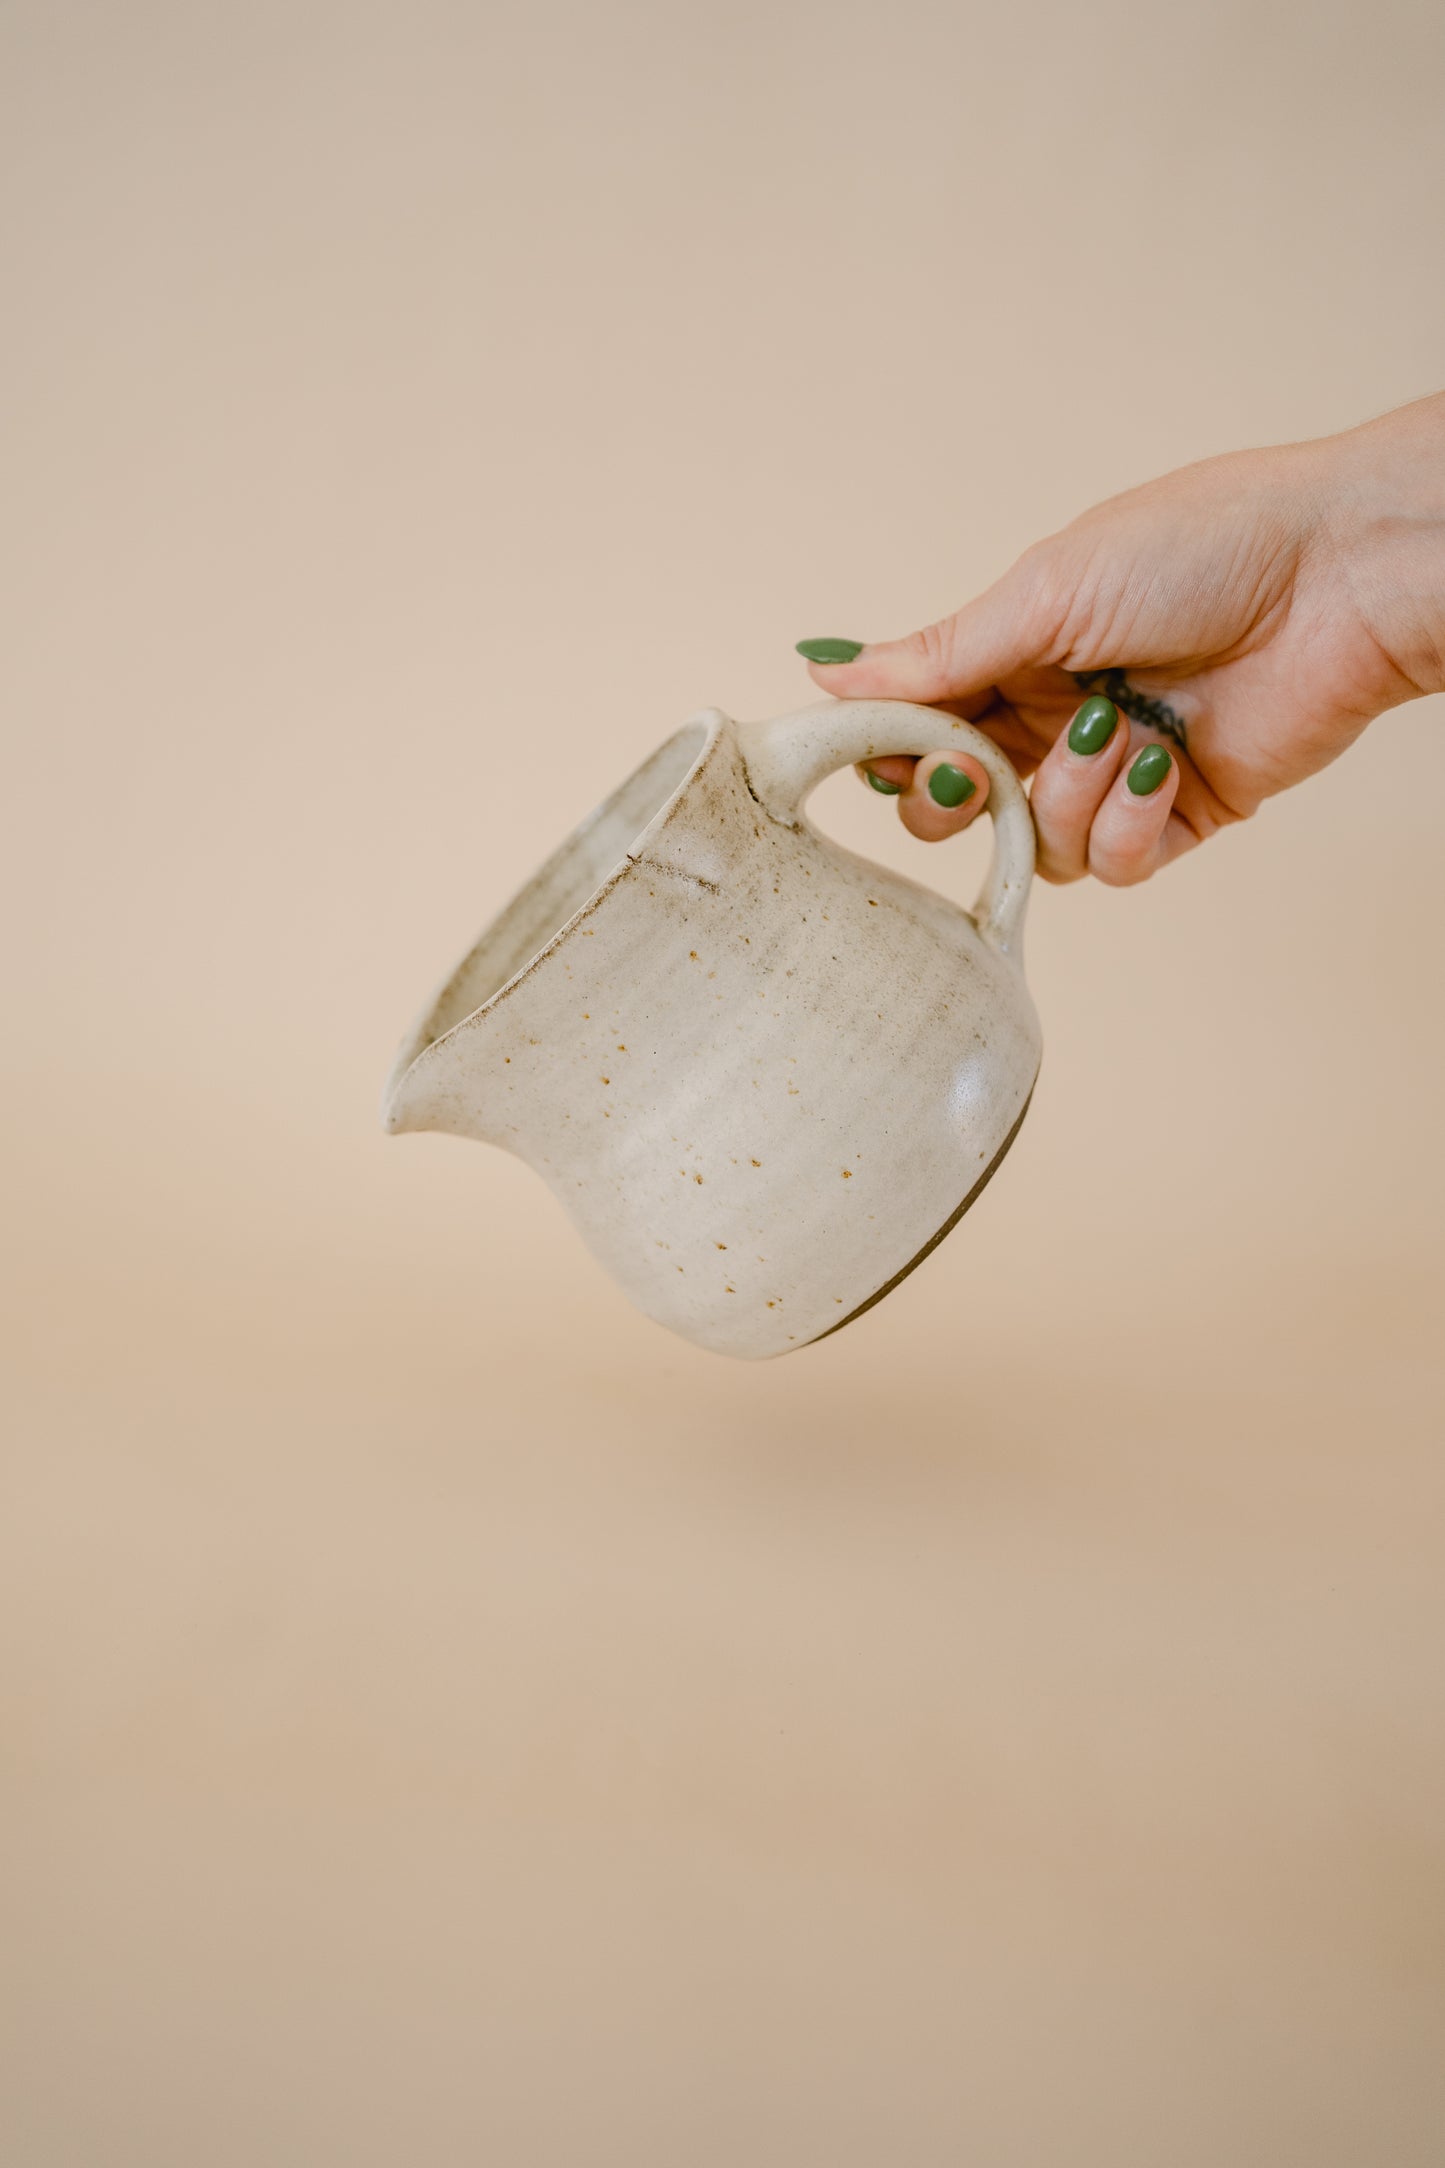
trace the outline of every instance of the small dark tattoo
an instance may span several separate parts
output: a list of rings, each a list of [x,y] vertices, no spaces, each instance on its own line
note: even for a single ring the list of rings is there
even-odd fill
[[[1144,694],[1130,685],[1124,672],[1118,669],[1074,673],[1076,683],[1083,691],[1101,693],[1132,719],[1153,729],[1175,742],[1181,749],[1187,751],[1187,730],[1184,720],[1167,703]]]

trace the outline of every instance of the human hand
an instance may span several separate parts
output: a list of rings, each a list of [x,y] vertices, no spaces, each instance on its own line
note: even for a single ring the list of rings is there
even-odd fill
[[[1215,457],[1107,501],[1032,549],[988,592],[949,617],[900,640],[859,648],[855,642],[800,642],[817,684],[844,698],[896,698],[936,705],[985,728],[1031,782],[1041,874],[1058,882],[1091,874],[1113,885],[1131,885],[1335,759],[1383,709],[1445,685],[1445,395],[1329,440]],[[960,832],[986,805],[988,778],[967,756],[940,753],[921,760],[878,758],[861,771],[874,788],[897,795],[905,827],[926,842]]]

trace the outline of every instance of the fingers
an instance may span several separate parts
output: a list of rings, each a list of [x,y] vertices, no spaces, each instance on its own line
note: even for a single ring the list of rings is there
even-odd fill
[[[863,782],[880,795],[895,797],[906,791],[911,783],[916,763],[914,757],[898,755],[874,758],[871,762],[858,764],[855,771]]]
[[[870,787],[896,799],[904,827],[920,841],[938,842],[963,832],[986,806],[990,780],[981,763],[968,753],[941,750],[914,760],[901,756],[880,757],[863,765],[858,772]]]
[[[1096,695],[1085,701],[1038,767],[1030,790],[1040,875],[1054,882],[1072,882],[1090,874],[1109,886],[1139,884],[1201,838],[1201,818],[1175,814],[1176,799],[1186,782],[1199,795],[1198,777],[1184,775],[1171,748],[1127,721],[1109,699]],[[916,760],[903,756],[881,756],[859,766],[860,779],[875,792],[896,799],[904,827],[920,841],[939,842],[962,832],[987,806],[988,774],[970,754],[941,750]]]
[[[1068,730],[1060,735],[1035,774],[1030,796],[1038,839],[1038,869],[1045,878],[1066,883],[1090,874],[1110,885],[1127,886],[1146,879],[1176,853],[1181,841],[1170,830],[1170,817],[1180,784],[1180,767],[1169,748],[1139,731],[1136,735],[1111,701],[1095,696],[1081,706]]]
[[[1061,732],[1033,778],[1030,795],[1036,830],[1037,870],[1047,880],[1063,883],[1081,879],[1089,870],[1089,842],[1092,826],[1128,755],[1130,732],[1113,702],[1098,696],[1084,702],[1067,731]]]
[[[1070,882],[1091,874],[1108,885],[1126,886],[1140,883],[1198,839],[1193,828],[1172,814],[1183,777],[1172,749],[1130,726],[1112,702],[1098,695],[1085,702],[1039,766],[1031,790],[1040,875],[1054,882]],[[873,790],[896,799],[903,824],[921,842],[939,842],[962,832],[986,808],[989,786],[986,770],[968,753],[939,751],[915,760],[902,756],[880,757],[859,767],[860,778]]]
[[[1176,852],[1170,847],[1170,816],[1179,787],[1180,770],[1168,747],[1152,740],[1134,751],[1105,799],[1089,833],[1088,870],[1108,885],[1129,886],[1147,879]]]

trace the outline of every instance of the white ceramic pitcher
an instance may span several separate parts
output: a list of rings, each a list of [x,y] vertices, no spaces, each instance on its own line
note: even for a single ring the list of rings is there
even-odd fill
[[[797,1349],[859,1316],[924,1258],[975,1199],[1019,1131],[1040,1062],[1040,1025],[1022,973],[1021,939],[1035,852],[1029,805],[1010,763],[984,734],[937,711],[898,702],[830,702],[778,719],[744,726],[708,709],[678,730],[578,828],[480,938],[401,1050],[385,1089],[384,1120],[390,1131],[439,1130],[493,1143],[528,1160],[559,1196],[592,1250],[643,1312],[698,1344],[724,1354],[758,1358]],[[806,795],[832,770],[868,758],[965,750],[988,770],[995,835],[991,867],[973,913],[832,843],[805,818]]]

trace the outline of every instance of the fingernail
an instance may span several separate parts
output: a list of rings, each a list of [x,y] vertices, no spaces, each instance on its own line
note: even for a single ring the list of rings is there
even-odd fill
[[[1118,709],[1112,701],[1103,696],[1094,696],[1084,702],[1078,711],[1069,729],[1067,742],[1070,749],[1078,755],[1094,755],[1101,751],[1111,739],[1118,722]]]
[[[862,651],[864,643],[844,638],[813,638],[796,642],[796,651],[806,659],[817,664],[832,665],[851,663]]]
[[[964,804],[976,793],[977,785],[965,771],[949,763],[940,763],[930,774],[927,787],[930,795],[943,808],[952,809]]]
[[[1128,771],[1127,784],[1131,793],[1141,797],[1151,795],[1162,785],[1169,773],[1172,765],[1171,755],[1163,745],[1151,744],[1141,751]]]
[[[901,786],[883,778],[870,769],[865,769],[865,774],[868,782],[873,789],[881,794],[890,795],[900,795]]]

